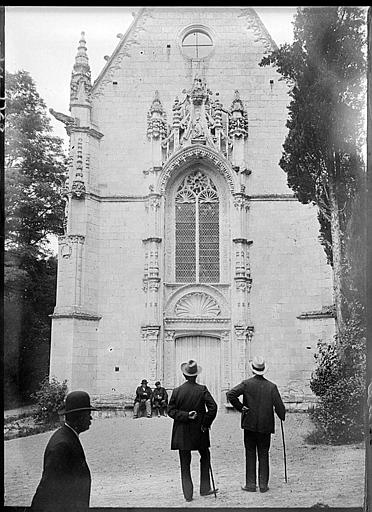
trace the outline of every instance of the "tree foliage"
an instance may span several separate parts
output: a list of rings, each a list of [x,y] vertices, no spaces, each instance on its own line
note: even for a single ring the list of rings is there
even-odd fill
[[[50,379],[47,377],[41,381],[39,389],[31,395],[36,404],[36,409],[34,416],[37,422],[48,424],[58,423],[59,419],[59,413],[63,407],[66,396],[68,392],[67,380],[60,382],[54,377]]]
[[[63,203],[59,191],[66,172],[65,157],[61,139],[52,135],[50,121],[46,114],[46,105],[39,95],[34,82],[28,72],[20,71],[14,74],[6,73],[6,96],[5,179],[5,249],[15,251],[21,258],[44,256],[48,253],[48,235],[63,233]]]
[[[315,395],[320,399],[311,416],[317,430],[309,435],[308,441],[316,440],[323,443],[341,444],[359,442],[363,440],[365,424],[366,353],[366,332],[363,309],[360,304],[354,302],[355,312],[348,320],[339,346],[335,344],[319,343],[317,357],[317,366],[311,379],[310,386]]]
[[[320,230],[320,241],[333,268],[335,305],[338,327],[335,343],[324,340],[319,345],[316,357],[316,368],[309,385],[319,401],[312,416],[316,426],[315,436],[323,442],[339,443],[360,440],[363,433],[363,409],[365,385],[366,318],[365,313],[366,238],[366,177],[362,153],[364,140],[363,130],[366,80],[366,11],[360,8],[348,7],[323,7],[319,8],[298,8],[294,23],[294,41],[292,45],[286,44],[262,59],[260,65],[275,65],[282,77],[290,86],[289,94],[291,98],[287,123],[288,131],[279,165],[287,175],[287,183],[301,203],[317,205]]]
[[[4,309],[5,315],[4,378],[6,405],[13,405],[29,399],[30,395],[48,373],[50,338],[50,318],[55,302],[57,262],[50,249],[49,236],[63,234],[63,221],[64,205],[59,192],[66,173],[65,157],[62,139],[53,136],[44,101],[40,97],[31,76],[25,70],[6,74],[5,166],[5,223],[4,286],[5,292]]]
[[[286,44],[262,59],[260,65],[275,65],[282,77],[291,87],[289,94],[291,98],[287,126],[289,130],[283,146],[283,153],[279,164],[287,175],[287,183],[301,203],[314,203],[319,208],[320,239],[334,272],[336,311],[342,327],[342,293],[341,270],[345,257],[345,233],[354,200],[359,193],[360,175],[364,173],[362,150],[364,140],[362,110],[365,102],[366,70],[365,48],[366,44],[366,14],[364,9],[349,7],[326,7],[322,8],[298,8],[294,24],[294,41],[292,45]]]

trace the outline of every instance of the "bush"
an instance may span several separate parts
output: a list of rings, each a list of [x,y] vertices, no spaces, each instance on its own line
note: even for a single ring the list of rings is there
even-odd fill
[[[333,344],[318,343],[318,352],[315,356],[317,363],[317,367],[310,381],[310,387],[319,400],[314,410],[310,412],[310,416],[315,426],[315,431],[308,436],[307,441],[316,444],[320,443],[345,444],[363,441],[365,426],[366,380],[366,339],[364,323],[357,315],[353,315],[351,320],[347,324],[341,339]]]
[[[50,381],[47,376],[41,383],[40,389],[30,396],[36,402],[37,408],[34,417],[37,422],[48,424],[59,422],[59,416],[58,411],[63,407],[64,401],[68,391],[67,384],[67,380],[65,380],[61,383],[53,377]]]

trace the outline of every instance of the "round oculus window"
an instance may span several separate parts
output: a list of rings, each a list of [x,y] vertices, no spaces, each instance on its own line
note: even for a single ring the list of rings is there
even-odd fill
[[[193,59],[202,59],[208,56],[212,51],[214,46],[211,37],[206,33],[200,30],[194,30],[187,33],[182,40],[181,44],[183,52],[188,58]]]

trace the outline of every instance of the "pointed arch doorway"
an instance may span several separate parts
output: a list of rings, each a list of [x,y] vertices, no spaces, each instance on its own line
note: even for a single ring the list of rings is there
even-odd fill
[[[176,355],[176,366],[179,370],[181,364],[191,359],[195,359],[202,368],[202,372],[197,379],[197,383],[206,385],[216,402],[220,404],[221,388],[221,342],[219,337],[200,335],[196,335],[190,334],[177,337],[175,341]],[[176,386],[183,384],[185,380],[181,372],[177,371]]]

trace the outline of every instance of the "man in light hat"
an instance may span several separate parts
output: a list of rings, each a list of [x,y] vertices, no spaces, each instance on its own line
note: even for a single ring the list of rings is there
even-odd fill
[[[258,481],[260,492],[268,492],[269,470],[269,451],[271,439],[271,433],[274,433],[274,410],[280,419],[284,421],[285,417],[285,408],[276,385],[263,377],[267,370],[264,358],[257,356],[249,363],[254,376],[242,382],[227,392],[226,396],[230,403],[241,413],[241,427],[244,431],[244,439],[246,463],[246,484],[241,488],[245,491],[256,492],[256,466],[258,457]],[[243,394],[243,403],[238,399]]]
[[[200,496],[207,496],[217,491],[211,488],[209,471],[210,465],[210,454],[209,450],[210,444],[209,429],[217,414],[217,405],[206,386],[195,382],[202,369],[193,359],[181,364],[181,370],[187,382],[173,390],[168,407],[168,415],[174,420],[172,432],[171,445],[171,450],[179,450],[182,488],[186,501],[193,501],[193,484],[190,471],[191,457],[191,451],[198,450],[200,455]]]
[[[60,413],[65,415],[65,424],[53,433],[45,449],[42,477],[32,501],[31,510],[35,512],[88,512],[91,488],[91,477],[89,468],[86,461],[84,451],[79,438],[80,433],[88,430],[92,421],[91,411],[96,409],[90,405],[90,396],[84,391],[73,391],[66,396],[64,409]]]

